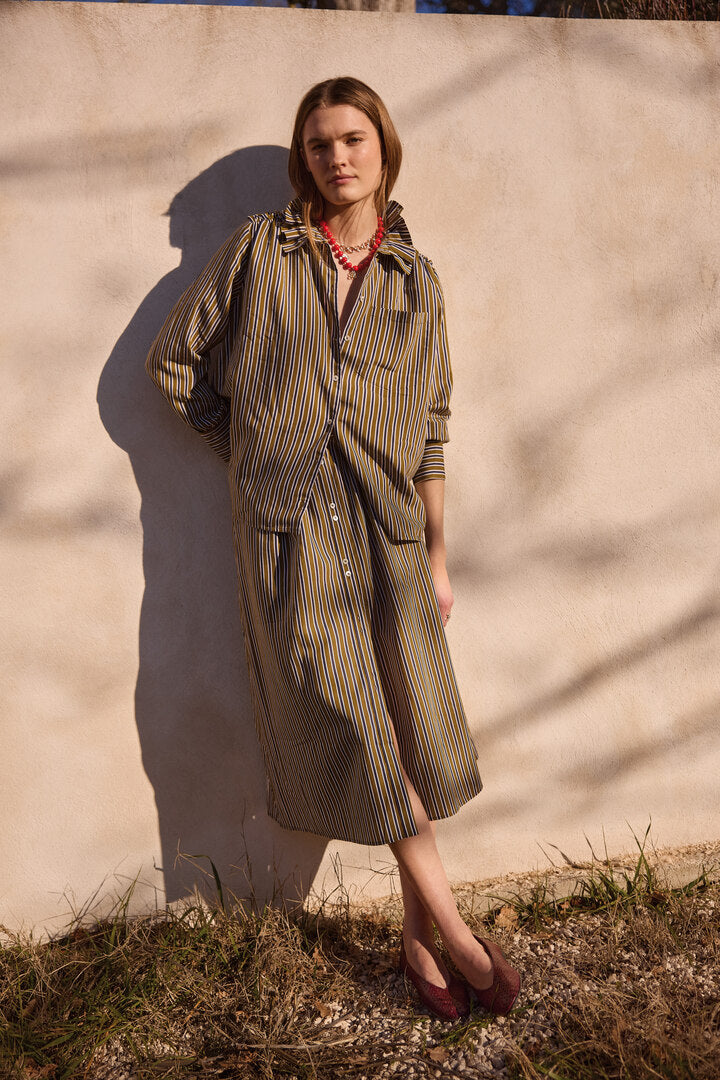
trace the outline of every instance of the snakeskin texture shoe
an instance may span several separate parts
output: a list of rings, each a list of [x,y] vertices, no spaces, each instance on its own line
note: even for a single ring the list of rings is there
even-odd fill
[[[507,1015],[511,1010],[519,993],[521,981],[519,972],[508,963],[498,945],[491,941],[474,935],[477,941],[482,945],[493,964],[494,970],[494,977],[492,985],[486,989],[478,989],[469,984],[473,994],[480,1005],[487,1011],[497,1015]]]
[[[458,1003],[451,994],[450,988],[437,986],[427,981],[410,965],[405,951],[404,940],[401,942],[399,970],[408,977],[415,987],[423,1004],[433,1013],[440,1018],[448,1021],[457,1020],[461,1014],[458,1008]]]

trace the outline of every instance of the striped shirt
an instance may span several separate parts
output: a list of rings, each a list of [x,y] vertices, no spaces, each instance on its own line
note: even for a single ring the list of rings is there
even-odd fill
[[[425,515],[415,482],[444,475],[442,443],[446,442],[452,377],[447,345],[442,290],[431,262],[416,251],[396,201],[387,204],[384,238],[368,269],[344,329],[340,334],[336,299],[337,269],[325,245],[320,258],[311,251],[298,198],[281,211],[251,215],[228,239],[171,311],[149,352],[146,369],[181,417],[199,431],[228,464],[234,516],[263,531],[296,532],[328,441],[334,437],[365,493],[374,514],[393,541],[423,539]]]

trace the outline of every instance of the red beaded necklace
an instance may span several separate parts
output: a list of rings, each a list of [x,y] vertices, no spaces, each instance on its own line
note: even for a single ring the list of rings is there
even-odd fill
[[[333,235],[324,219],[320,221],[319,226],[339,263],[354,275],[368,265],[382,241],[384,233],[384,225],[382,219],[378,214],[378,227],[373,239],[368,255],[357,265],[352,265],[343,253],[339,244]]]

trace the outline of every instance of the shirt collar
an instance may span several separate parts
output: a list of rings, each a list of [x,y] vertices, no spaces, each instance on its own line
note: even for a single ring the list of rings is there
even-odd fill
[[[410,235],[402,215],[402,206],[391,199],[387,205],[385,215],[385,233],[377,254],[392,257],[404,273],[409,273],[412,269],[415,257],[415,250]],[[280,242],[285,252],[290,252],[307,242],[307,235],[302,218],[301,201],[298,196],[290,202],[285,209],[277,214],[280,231]]]
[[[276,214],[280,230],[280,242],[286,252],[292,251],[307,241],[307,236],[302,217],[301,206],[301,201],[298,196],[288,204],[284,211]]]

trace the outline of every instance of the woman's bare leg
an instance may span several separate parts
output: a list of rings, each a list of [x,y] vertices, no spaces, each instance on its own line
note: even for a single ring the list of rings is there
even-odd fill
[[[437,986],[448,985],[448,971],[437,949],[435,942],[433,921],[401,865],[399,869],[404,910],[403,933],[405,948],[409,963],[423,978]],[[430,823],[434,833],[434,824]]]
[[[408,960],[423,978],[437,985],[447,985],[446,969],[434,945],[432,927],[434,923],[456,967],[477,989],[485,989],[492,984],[492,963],[460,915],[451,890],[436,846],[434,823],[429,820],[419,797],[402,765],[401,767],[419,835],[393,842],[389,845],[398,862],[405,910],[403,933]]]

